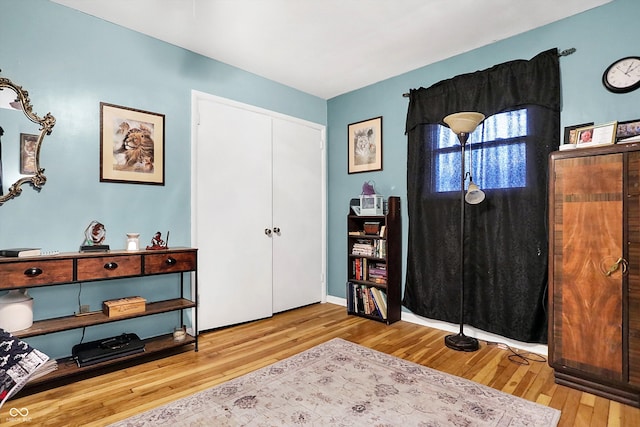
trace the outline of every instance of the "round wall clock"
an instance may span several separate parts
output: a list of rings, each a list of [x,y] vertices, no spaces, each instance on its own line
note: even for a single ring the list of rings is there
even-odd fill
[[[622,58],[611,64],[605,71],[602,78],[603,84],[607,90],[616,93],[625,93],[630,92],[640,87],[640,57],[634,56],[629,56],[631,57]]]

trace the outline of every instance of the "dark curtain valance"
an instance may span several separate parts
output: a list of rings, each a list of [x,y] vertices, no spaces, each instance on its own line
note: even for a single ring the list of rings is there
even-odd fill
[[[442,119],[450,114],[462,111],[478,111],[488,117],[499,112],[525,105],[537,105],[556,111],[560,111],[560,91],[558,50],[554,48],[539,54],[530,60],[516,60],[500,64],[485,70],[461,75],[437,83],[427,88],[411,89],[409,95],[410,101],[406,123],[406,132],[410,131],[420,124],[443,124]]]
[[[547,339],[546,298],[548,258],[547,235],[547,185],[548,154],[559,146],[560,120],[560,92],[559,61],[556,48],[535,56],[531,61],[520,60],[498,65],[489,69],[455,77],[432,86],[411,91],[406,127],[408,136],[407,191],[409,221],[407,267],[403,305],[414,313],[428,318],[458,323],[460,310],[459,289],[461,275],[460,263],[464,261],[465,287],[464,315],[465,323],[489,332],[526,342],[545,343]],[[438,192],[434,187],[435,166],[434,157],[439,146],[438,131],[445,115],[461,111],[478,111],[488,116],[521,108],[527,110],[526,161],[526,187],[484,189],[487,196],[484,203],[467,207],[465,218],[465,260],[460,260],[460,191]],[[508,164],[495,165],[490,157],[476,156],[481,171],[512,173]],[[460,168],[449,171],[452,176],[460,177]]]

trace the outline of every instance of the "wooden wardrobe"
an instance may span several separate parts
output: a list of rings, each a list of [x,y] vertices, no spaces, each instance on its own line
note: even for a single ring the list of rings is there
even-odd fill
[[[549,232],[549,362],[555,373],[555,382],[638,407],[640,403],[640,284],[639,275],[640,251],[640,143],[632,143],[554,152],[550,155]]]

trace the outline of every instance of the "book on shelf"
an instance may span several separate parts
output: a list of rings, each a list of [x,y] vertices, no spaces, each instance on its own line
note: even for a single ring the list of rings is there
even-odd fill
[[[37,256],[41,254],[41,248],[10,248],[8,249],[0,249],[0,257],[20,257]]]
[[[380,312],[382,318],[386,320],[387,318],[387,305],[385,296],[383,292],[376,288],[370,288],[374,297],[374,299],[379,308]]]
[[[374,287],[351,282],[347,282],[347,300],[348,310],[353,313],[378,317],[387,320],[387,307],[386,298],[383,292]]]

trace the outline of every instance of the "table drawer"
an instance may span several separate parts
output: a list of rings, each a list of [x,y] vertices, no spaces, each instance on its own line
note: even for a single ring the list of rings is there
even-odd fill
[[[0,272],[0,289],[4,289],[64,283],[73,281],[73,260],[69,259],[44,261],[35,259],[9,263],[3,263]]]
[[[197,257],[197,253],[195,252],[183,252],[163,253],[148,255],[144,255],[144,275],[178,272],[192,271],[196,269]]]
[[[110,278],[134,276],[138,276],[142,274],[141,255],[127,255],[125,256],[107,256],[91,258],[79,258],[77,261],[77,281],[83,281],[96,280]]]

